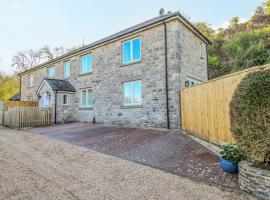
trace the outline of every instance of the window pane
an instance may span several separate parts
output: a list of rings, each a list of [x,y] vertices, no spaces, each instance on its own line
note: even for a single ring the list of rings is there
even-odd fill
[[[86,73],[86,56],[82,56],[81,59],[81,73]]]
[[[132,83],[124,83],[124,104],[127,105],[132,103]]]
[[[140,43],[140,38],[136,38],[138,39],[133,40],[133,60],[140,60],[141,56],[140,53],[141,55],[141,43],[140,45],[141,41]]]
[[[85,57],[87,57],[86,60],[87,58],[87,63],[86,70],[87,72],[91,72],[92,70],[92,56],[93,55],[89,54]]]
[[[82,90],[81,102],[82,106],[85,106],[86,104],[86,90]]]
[[[63,104],[65,104],[66,106],[67,102],[67,95],[63,95]]]
[[[69,62],[65,62],[64,65],[64,77],[66,78],[70,77],[70,62],[68,61]]]
[[[142,85],[140,81],[138,82],[134,82],[133,85],[133,103],[137,105],[140,105],[142,101],[142,97],[141,88]]]
[[[131,60],[131,56],[130,51],[131,47],[130,43],[131,45],[130,41],[123,43],[123,62],[126,63],[130,62]]]
[[[92,90],[88,90],[88,96],[87,94],[88,98],[87,101],[87,105],[91,106],[93,104],[92,99]]]

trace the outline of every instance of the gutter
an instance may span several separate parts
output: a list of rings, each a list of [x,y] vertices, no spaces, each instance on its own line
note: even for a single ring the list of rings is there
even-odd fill
[[[167,22],[163,21],[164,29],[164,43],[165,51],[164,49],[165,57],[165,85],[166,101],[166,109],[167,125],[167,129],[170,129],[170,120],[169,113],[170,115],[169,110],[169,102],[168,85],[168,60],[167,39],[167,28],[166,23]]]

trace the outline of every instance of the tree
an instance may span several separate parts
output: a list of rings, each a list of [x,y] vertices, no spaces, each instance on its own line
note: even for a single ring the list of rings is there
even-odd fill
[[[12,67],[14,67],[18,73],[19,72],[24,71],[32,68],[44,62],[51,60],[64,54],[74,49],[75,48],[68,49],[61,46],[59,47],[51,48],[47,46],[43,46],[43,47],[37,50],[30,49],[30,50],[18,52],[12,59]]]
[[[263,6],[258,6],[255,11],[254,14],[254,16],[258,16],[265,15],[265,11]]]
[[[14,75],[7,75],[1,72],[0,73],[0,101],[6,101],[16,94],[19,90],[19,82],[18,78]]]
[[[33,50],[32,49],[22,52],[18,52],[12,59],[12,67],[15,67],[16,71],[20,72],[23,71],[33,68],[35,66],[39,65],[41,60],[41,52],[39,51]]]
[[[266,0],[264,4],[265,8],[265,13],[266,15],[270,15],[270,0]]]
[[[211,37],[214,33],[214,31],[211,27],[209,23],[208,25],[206,22],[199,22],[195,24],[195,27],[207,37]]]

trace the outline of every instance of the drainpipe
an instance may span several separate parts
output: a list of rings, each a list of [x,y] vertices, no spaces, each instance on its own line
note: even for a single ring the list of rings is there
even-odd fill
[[[207,80],[209,80],[209,65],[208,52],[208,45],[206,45],[206,52],[207,66]]]
[[[169,110],[169,102],[168,85],[168,63],[167,42],[167,28],[166,23],[167,22],[163,21],[164,27],[164,39],[165,55],[165,84],[166,100],[166,107],[167,123],[167,129],[170,129],[170,120],[169,113],[170,115]]]
[[[55,121],[55,125],[57,122],[57,90],[55,90],[55,104],[54,113]]]
[[[20,90],[19,88],[20,94],[20,102],[21,100],[22,95],[21,90],[21,84],[22,86],[21,81],[21,75],[19,75],[20,83]]]

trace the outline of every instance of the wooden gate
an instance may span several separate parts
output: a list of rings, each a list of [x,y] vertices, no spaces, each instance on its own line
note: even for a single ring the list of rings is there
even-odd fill
[[[219,144],[226,143],[234,143],[235,140],[231,132],[230,127],[229,105],[235,90],[237,86],[240,82],[242,78],[246,76],[246,74],[256,71],[270,69],[270,65],[266,65],[259,67],[255,67],[215,79],[193,86],[186,88],[181,91],[181,111],[182,127],[190,133],[198,137],[213,143]]]

